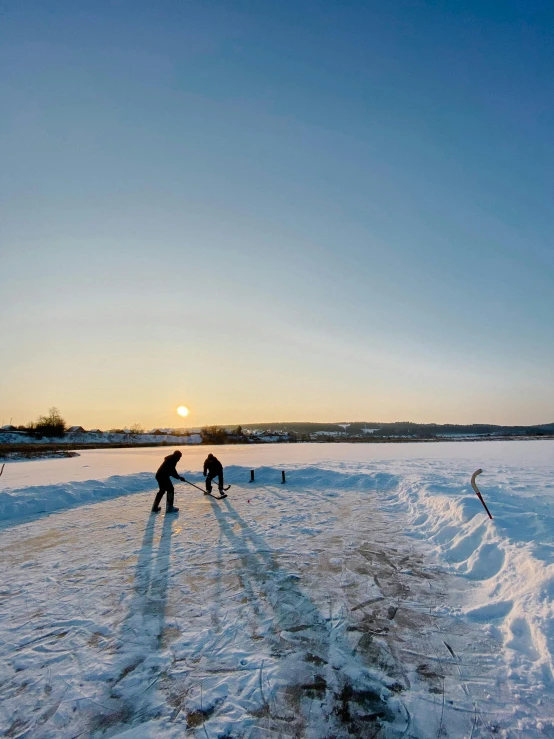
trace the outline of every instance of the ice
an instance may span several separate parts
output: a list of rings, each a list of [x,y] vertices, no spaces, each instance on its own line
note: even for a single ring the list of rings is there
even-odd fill
[[[536,441],[391,445],[281,445],[277,447],[216,448],[232,487],[227,500],[216,501],[181,483],[176,487],[180,516],[149,515],[156,484],[152,475],[165,453],[160,449],[85,451],[80,458],[9,464],[0,482],[0,509],[5,517],[0,548],[0,672],[1,678],[0,735],[39,737],[116,736],[305,737],[545,737],[553,734],[554,591],[553,443]],[[198,471],[209,448],[185,449],[180,470],[195,483],[203,480]],[[484,468],[478,483],[495,519],[490,522],[469,483],[476,468]],[[287,470],[287,485],[280,485],[281,469]],[[248,484],[251,469],[256,468],[256,483]]]

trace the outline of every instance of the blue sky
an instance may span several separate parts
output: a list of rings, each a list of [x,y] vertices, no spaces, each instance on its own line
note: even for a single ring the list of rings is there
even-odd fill
[[[2,2],[0,22],[0,259],[2,378],[0,390],[0,421],[26,422],[53,404],[72,422],[90,426],[178,424],[176,405],[190,406],[190,424],[286,420],[391,420],[528,423],[554,421],[554,210],[554,10],[549,3],[473,2],[139,2]]]

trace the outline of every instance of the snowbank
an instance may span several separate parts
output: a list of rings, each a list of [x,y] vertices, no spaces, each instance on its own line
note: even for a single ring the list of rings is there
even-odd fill
[[[427,470],[405,475],[395,491],[383,496],[388,512],[401,511],[410,515],[412,535],[429,542],[450,570],[472,583],[472,596],[464,610],[468,619],[487,625],[491,635],[499,636],[505,648],[512,678],[522,680],[522,691],[543,690],[553,682],[554,664],[554,470],[532,471],[502,466],[485,472],[479,479],[479,486],[494,518],[489,521],[480,502],[470,487],[468,470],[450,467],[440,474],[429,466]]]
[[[49,485],[7,489],[0,491],[0,519],[4,522],[16,523],[22,519],[58,511],[134,493],[143,492],[155,486],[155,481],[151,473],[140,473],[132,475],[116,475],[103,480],[92,480]]]

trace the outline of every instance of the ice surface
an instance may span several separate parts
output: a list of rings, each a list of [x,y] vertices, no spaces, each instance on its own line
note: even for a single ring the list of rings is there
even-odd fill
[[[80,458],[10,464],[0,481],[0,511],[11,516],[1,531],[0,558],[0,735],[39,737],[113,736],[305,737],[541,737],[554,735],[552,678],[554,573],[553,442],[482,442],[417,445],[291,445],[275,447],[216,448],[232,486],[228,500],[217,502],[180,483],[177,488],[180,517],[149,516],[154,489],[152,476],[165,450],[111,450],[83,453]],[[207,449],[186,449],[180,468],[195,481]],[[469,484],[472,471],[482,466],[479,485],[494,517],[490,523]],[[256,468],[256,483],[248,485],[249,469]],[[280,485],[280,469],[287,469],[287,485]]]

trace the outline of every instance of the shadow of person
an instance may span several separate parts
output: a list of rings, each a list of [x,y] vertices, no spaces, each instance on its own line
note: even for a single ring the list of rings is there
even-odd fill
[[[249,596],[253,595],[257,586],[263,586],[274,611],[274,630],[287,630],[304,624],[312,630],[328,632],[328,621],[310,599],[298,588],[299,578],[297,574],[284,571],[277,561],[275,554],[261,535],[255,532],[252,528],[238,513],[226,498],[225,503],[227,510],[226,514],[219,510],[214,502],[215,514],[222,531],[238,556],[244,567],[243,585]],[[229,523],[229,518],[238,525],[238,529]]]
[[[145,527],[142,541],[135,570],[133,588],[134,592],[133,599],[129,607],[129,612],[128,616],[135,612],[143,600],[148,590],[150,584],[152,565],[152,553],[155,527],[156,519],[154,515],[150,515]]]
[[[150,713],[151,688],[157,681],[163,670],[163,660],[150,659],[162,648],[167,606],[173,526],[177,519],[175,515],[164,516],[158,544],[154,554],[155,545],[156,517],[151,515],[146,523],[134,573],[131,599],[117,638],[119,643],[112,670],[114,677],[109,679],[110,688],[109,695],[101,711],[91,718],[91,729],[113,730],[116,726],[130,723]]]
[[[121,629],[121,641],[139,643],[150,648],[157,647],[165,626],[165,614],[167,605],[173,525],[177,519],[176,515],[164,516],[159,542],[154,555],[154,540],[156,517],[151,516],[146,524],[134,575],[133,596]]]
[[[271,653],[279,662],[280,677],[273,682],[287,687],[271,697],[274,712],[284,711],[304,725],[315,719],[310,717],[312,698],[320,701],[326,722],[325,731],[333,733],[348,724],[348,730],[360,735],[383,724],[395,721],[395,711],[390,703],[393,694],[368,669],[352,647],[346,634],[347,626],[345,618],[327,618],[313,601],[300,587],[300,576],[281,567],[276,555],[261,536],[241,517],[227,499],[223,502],[227,510],[222,510],[214,501],[210,501],[221,530],[239,563],[236,571],[246,596],[257,617],[263,609],[267,615],[268,605],[271,612],[271,630],[264,635]],[[264,698],[264,715],[271,715],[270,703]]]
[[[156,555],[145,612],[146,619],[151,622],[150,632],[156,641],[156,646],[161,647],[166,618],[170,569],[171,547],[173,527],[177,517],[172,514],[164,517],[160,539]]]
[[[120,631],[121,646],[119,650],[123,659],[119,680],[138,669],[141,664],[155,651],[162,646],[163,633],[165,627],[170,569],[171,546],[173,526],[177,519],[175,515],[164,516],[158,545],[154,552],[156,517],[151,515],[146,524],[134,576],[133,596]]]

